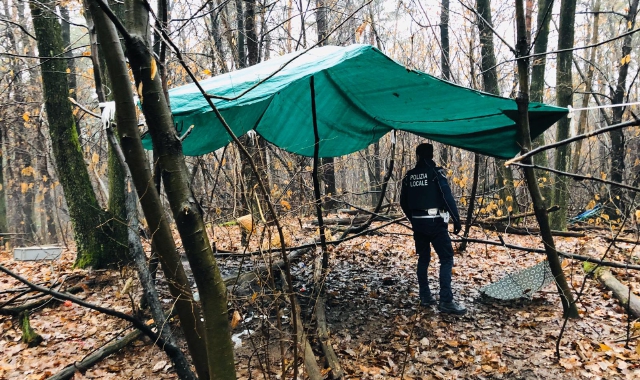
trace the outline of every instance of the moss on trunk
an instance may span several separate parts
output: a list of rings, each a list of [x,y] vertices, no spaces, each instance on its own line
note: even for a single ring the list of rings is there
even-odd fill
[[[126,241],[117,241],[112,238],[114,225],[122,222],[116,220],[98,204],[83,157],[72,112],[72,106],[68,98],[69,90],[66,74],[67,64],[65,60],[43,58],[41,62],[43,89],[50,136],[60,182],[63,188],[74,232],[77,249],[76,266],[100,268],[117,264],[124,258],[118,254],[126,252],[127,246]],[[56,18],[51,16],[50,11],[43,11],[40,4],[49,9],[55,9],[55,3],[50,0],[45,0],[39,3],[30,3],[32,17],[40,56],[45,57],[62,55],[63,47],[61,27]]]
[[[22,312],[19,317],[22,334],[22,342],[26,344],[30,348],[38,346],[43,340],[42,336],[37,333],[30,325],[29,316],[29,311]]]

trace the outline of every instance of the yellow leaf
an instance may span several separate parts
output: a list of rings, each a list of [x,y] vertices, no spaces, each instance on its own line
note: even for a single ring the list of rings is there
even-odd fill
[[[21,170],[21,174],[24,176],[31,176],[34,174],[34,170],[31,166],[27,166],[29,167],[26,167]]]
[[[152,58],[151,61],[151,67],[150,65],[151,73],[151,80],[153,80],[154,79],[157,72],[157,66],[156,62],[154,58]]]
[[[286,209],[289,210],[291,209],[291,207],[290,203],[285,200],[281,200],[280,204]]]
[[[234,329],[235,329],[241,320],[242,319],[239,312],[236,310],[235,310],[232,317],[231,324],[231,328]]]
[[[71,72],[70,68],[67,68],[66,71],[67,75],[68,74]]]
[[[609,220],[609,216],[606,214],[602,214],[602,218],[606,220]]]
[[[252,294],[251,301],[251,302],[255,302],[256,298],[257,299],[258,294],[259,293],[255,292]]]
[[[45,182],[49,181],[48,180],[48,177],[45,175],[42,176],[42,181]]]
[[[138,84],[137,88],[137,92],[140,99],[140,103],[142,104],[143,100],[142,89],[143,91],[143,83],[142,81]]]
[[[98,163],[100,158],[98,154],[97,153],[93,153],[92,158],[91,160],[93,164],[97,164]]]
[[[30,114],[28,111],[26,112],[22,115],[23,120],[26,122],[28,122],[30,118]]]
[[[621,59],[621,64],[624,65],[628,64],[629,63],[631,59],[629,54],[626,55],[626,56]]]
[[[603,343],[602,342],[599,346],[601,351],[606,351],[613,350],[609,346]]]
[[[203,73],[206,75],[211,75],[211,71],[209,69],[205,69],[204,71],[203,69]]]
[[[512,206],[509,206],[507,209],[509,213],[511,213],[513,209]]]
[[[640,210],[636,210],[635,214],[636,218],[636,220],[640,221]]]

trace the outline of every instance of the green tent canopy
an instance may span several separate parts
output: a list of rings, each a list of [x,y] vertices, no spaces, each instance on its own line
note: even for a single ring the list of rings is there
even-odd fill
[[[374,47],[367,45],[354,45],[346,47],[328,46],[289,54],[240,70],[200,81],[207,93],[228,99],[216,99],[215,103],[236,135],[240,136],[253,129],[268,141],[284,150],[306,156],[313,156],[314,138],[309,77],[314,76],[318,127],[320,139],[319,156],[324,157],[342,156],[365,148],[392,130],[408,131],[428,139],[486,155],[510,159],[520,151],[516,138],[517,105],[515,101],[459,86],[398,64]],[[183,142],[184,154],[193,156],[206,154],[225,146],[231,139],[194,84],[190,84],[169,90],[172,111],[179,133],[183,133],[193,124],[193,129]],[[567,113],[567,109],[532,102],[529,109],[532,139],[538,136]],[[145,136],[145,147],[151,148],[150,136]],[[262,80],[259,85],[243,94]]]

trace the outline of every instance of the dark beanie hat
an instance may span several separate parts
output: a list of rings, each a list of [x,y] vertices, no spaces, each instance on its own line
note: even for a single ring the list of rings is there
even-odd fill
[[[416,148],[416,155],[417,155],[419,159],[433,159],[433,145],[429,143],[421,143],[423,144],[419,144]]]

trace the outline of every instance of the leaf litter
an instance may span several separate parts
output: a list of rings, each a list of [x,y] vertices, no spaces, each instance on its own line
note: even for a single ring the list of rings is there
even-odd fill
[[[465,253],[456,253],[453,280],[454,296],[469,309],[467,315],[459,317],[440,314],[435,308],[419,308],[415,270],[417,258],[412,239],[402,226],[389,226],[377,232],[345,242],[330,250],[330,271],[325,282],[327,318],[332,344],[349,379],[403,379],[632,379],[640,377],[640,322],[627,319],[625,311],[609,292],[592,279],[587,279],[583,293],[578,302],[581,318],[569,321],[560,344],[560,359],[555,356],[556,341],[563,323],[561,303],[553,285],[533,295],[530,300],[491,302],[481,297],[478,289],[512,272],[534,265],[544,259],[543,255],[516,251],[497,246],[470,244]],[[28,348],[20,340],[20,328],[11,317],[0,316],[0,379],[44,379],[110,341],[131,331],[125,322],[73,305],[57,303],[32,311],[31,326],[46,339],[39,347]],[[9,252],[1,252],[0,257],[7,267],[36,283],[51,284],[72,276],[90,284],[80,296],[93,303],[130,313],[133,307],[129,295],[120,293],[132,274],[125,271],[91,271],[72,269],[74,252],[67,250],[57,262],[15,262]],[[268,298],[251,289],[239,289],[230,299],[230,321],[234,326],[238,378],[265,377],[255,359],[256,342],[264,338],[266,325],[274,329],[277,315],[263,307]],[[142,339],[104,360],[76,378],[105,379],[177,379],[164,353],[146,339]],[[292,266],[295,288],[299,293],[307,328],[314,328],[312,299],[317,290],[313,280],[313,260],[308,255]],[[556,238],[558,250],[601,257],[608,243],[601,237]],[[211,232],[218,249],[242,252],[238,227],[216,227]],[[218,259],[224,276],[234,273],[240,268],[247,270],[265,261],[256,256],[251,258],[227,257]],[[639,262],[640,252],[636,245],[619,243],[606,258],[621,262]],[[580,290],[584,277],[579,261],[566,261],[564,269],[571,287],[576,292]],[[267,378],[279,378],[277,335],[272,332],[268,355],[271,365]],[[613,273],[637,294],[640,289],[638,272],[613,269]],[[539,248],[539,237],[504,235],[506,243]],[[18,282],[3,275],[0,280],[0,304],[14,295],[3,291],[22,287]],[[431,289],[437,294],[438,259],[434,252],[429,274]],[[499,240],[496,234],[473,228],[471,238]],[[313,235],[316,227],[304,226],[305,230],[290,228],[298,237]],[[284,330],[292,321],[285,305],[281,319]],[[166,289],[160,288],[165,305],[172,303]],[[314,339],[310,337],[318,358],[322,355]],[[132,294],[140,294],[136,279]],[[260,242],[252,241],[251,249],[260,247]],[[300,244],[304,239],[298,238],[290,244]],[[631,338],[626,345],[627,327]]]

